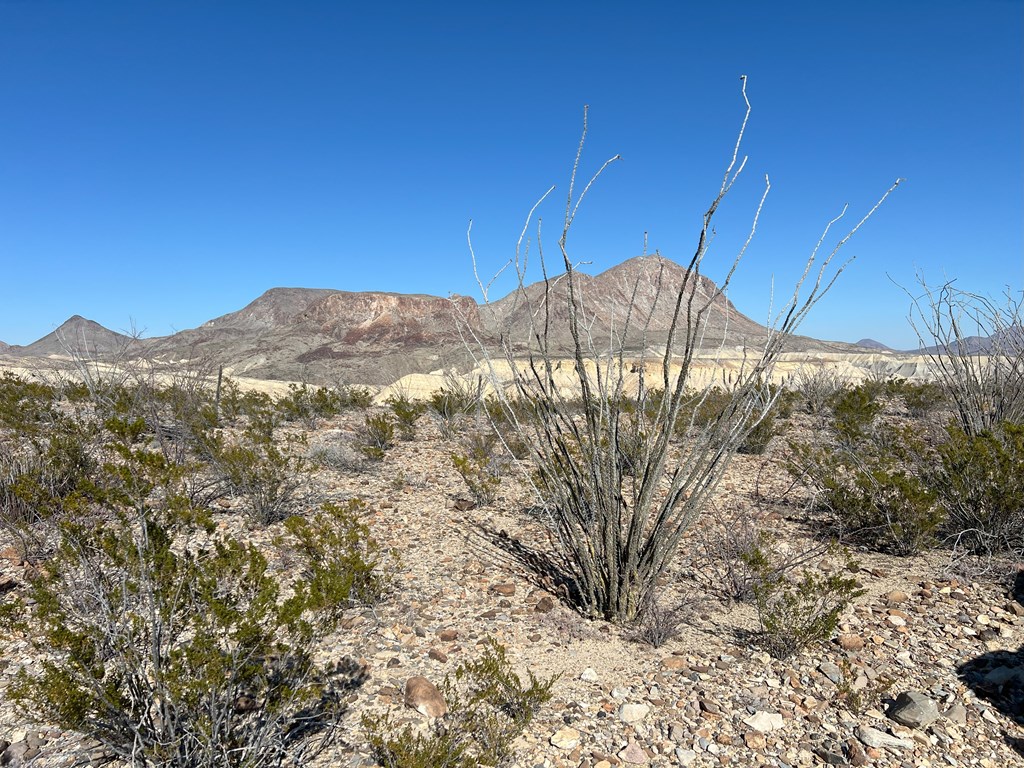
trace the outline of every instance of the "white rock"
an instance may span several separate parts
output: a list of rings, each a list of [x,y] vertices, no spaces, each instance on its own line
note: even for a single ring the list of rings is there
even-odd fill
[[[646,717],[650,710],[648,705],[641,703],[625,703],[621,705],[618,715],[621,721],[628,724],[632,724],[640,722]]]
[[[784,726],[784,717],[780,714],[763,711],[759,711],[742,721],[749,727],[758,732],[765,733],[780,729]]]
[[[595,670],[591,667],[587,667],[580,675],[580,680],[587,682],[597,682],[599,678]]]
[[[552,745],[563,750],[571,750],[578,746],[580,741],[580,732],[574,728],[568,727],[563,727],[553,734],[549,740]]]
[[[869,726],[858,726],[855,732],[859,740],[867,746],[878,749],[883,748],[903,749],[910,748],[914,746],[913,742],[890,735]]]
[[[675,749],[675,756],[680,766],[688,767],[696,760],[697,754],[693,749],[684,749],[680,747]]]

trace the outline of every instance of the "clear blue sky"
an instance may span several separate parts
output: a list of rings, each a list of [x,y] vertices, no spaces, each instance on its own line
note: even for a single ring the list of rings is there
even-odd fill
[[[609,170],[582,211],[569,246],[595,272],[641,252],[646,231],[651,249],[684,263],[692,252],[701,214],[718,186],[743,112],[738,76],[745,73],[753,109],[745,150],[750,157],[745,177],[721,213],[707,272],[717,278],[747,229],[766,171],[773,181],[758,233],[730,295],[742,311],[764,321],[772,276],[779,291],[789,288],[825,222],[848,202],[852,224],[898,176],[908,180],[848,248],[859,258],[802,329],[812,336],[851,341],[870,336],[896,347],[913,347],[905,295],[892,281],[912,288],[917,269],[933,282],[956,277],[962,287],[991,294],[1024,285],[1022,132],[1024,3],[1019,0],[807,2],[585,2],[364,3],[267,0],[0,0],[0,341],[28,344],[76,313],[119,331],[133,323],[149,335],[165,335],[240,308],[274,285],[477,295],[464,234],[470,218],[482,269],[497,269],[510,254],[528,209],[551,183],[559,188],[541,211],[552,257],[584,104],[589,104],[591,130],[583,168],[591,172],[613,153],[625,158]]]

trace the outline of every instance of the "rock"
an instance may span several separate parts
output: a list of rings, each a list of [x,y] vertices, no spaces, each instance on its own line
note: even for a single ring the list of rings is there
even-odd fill
[[[534,610],[539,613],[550,613],[554,608],[555,604],[554,600],[550,595],[546,595],[539,600],[535,606]]]
[[[913,742],[890,735],[869,726],[858,726],[855,731],[856,736],[865,746],[877,749],[887,748],[894,749],[904,749],[913,748]]]
[[[864,648],[865,642],[861,636],[856,634],[843,634],[838,638],[838,642],[841,648],[846,651],[858,651]]]
[[[587,682],[598,682],[598,676],[595,670],[590,667],[586,667],[583,671],[580,676],[580,680]]]
[[[887,714],[890,718],[903,725],[913,728],[924,728],[940,716],[935,702],[926,695],[916,691],[907,691],[899,695]]]
[[[642,703],[625,703],[620,706],[618,714],[620,720],[625,723],[630,724],[634,724],[642,721],[647,716],[650,711],[650,707]]]
[[[516,588],[514,583],[500,583],[491,585],[490,591],[500,596],[509,597],[515,595]]]
[[[958,725],[962,726],[967,724],[967,711],[965,707],[959,704],[954,704],[942,714],[948,720]]]
[[[671,656],[664,658],[661,662],[661,668],[672,671],[678,671],[688,669],[689,665],[684,657],[676,656]]]
[[[574,728],[568,727],[563,727],[557,731],[550,737],[549,741],[551,745],[566,751],[571,750],[578,746],[580,742],[580,732]]]
[[[433,718],[440,717],[446,714],[448,710],[447,706],[440,692],[436,686],[424,677],[420,676],[413,676],[406,681],[404,699],[406,705],[427,716]]]
[[[841,669],[833,663],[827,661],[819,664],[819,670],[832,682],[837,685],[843,680],[843,674]]]
[[[855,766],[865,766],[868,762],[868,758],[860,742],[854,739],[850,739],[846,745],[846,754],[850,765]]]
[[[774,731],[782,728],[784,724],[784,720],[781,714],[764,711],[759,711],[743,720],[746,725],[756,731],[763,733]]]
[[[650,759],[646,752],[635,742],[631,742],[627,747],[618,753],[617,757],[626,763],[636,765],[645,765],[649,763]]]
[[[765,748],[767,743],[766,737],[763,733],[752,730],[744,733],[744,742],[749,749],[756,750],[761,750]]]
[[[688,767],[696,760],[697,754],[694,750],[678,748],[675,751],[675,756],[680,766]]]

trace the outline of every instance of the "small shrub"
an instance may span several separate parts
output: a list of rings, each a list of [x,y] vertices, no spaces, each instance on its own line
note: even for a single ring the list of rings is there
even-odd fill
[[[854,600],[865,592],[855,579],[837,574],[825,574],[805,569],[797,580],[767,571],[762,571],[762,578],[754,590],[763,641],[768,651],[778,658],[786,658],[813,645],[827,641],[835,631],[841,614]],[[853,563],[847,562],[848,569]]]
[[[867,438],[870,429],[882,406],[878,399],[878,393],[873,388],[862,385],[840,391],[830,402],[832,413],[832,427],[842,445],[850,446]]]
[[[426,410],[426,403],[419,401],[414,401],[404,394],[399,394],[388,398],[387,405],[392,409],[399,438],[408,442],[415,438],[415,424]]]
[[[903,401],[910,415],[915,418],[924,418],[930,415],[947,404],[947,398],[941,386],[931,382],[916,383],[910,382],[903,382],[896,393]]]
[[[343,408],[342,398],[337,392],[323,387],[311,389],[305,384],[299,385],[293,383],[288,385],[289,393],[279,398],[274,406],[286,421],[301,421],[308,429],[315,430],[322,419],[330,418],[338,414]]]
[[[947,515],[945,527],[950,537],[977,554],[989,554],[999,552],[1024,552],[1024,426],[1006,422],[995,432],[984,432],[975,437],[969,436],[958,423],[947,426],[948,440],[939,447],[940,462],[931,479]]]
[[[368,506],[356,497],[343,504],[326,503],[310,518],[291,516],[284,521],[289,540],[283,540],[292,551],[298,553],[305,566],[297,592],[308,607],[319,611],[340,613],[353,602],[371,605],[377,603],[388,589],[388,581],[381,573],[382,551],[363,519]]]
[[[785,551],[777,536],[763,527],[763,522],[746,513],[727,519],[720,515],[708,517],[704,526],[698,533],[689,569],[702,588],[728,602],[753,600],[755,587],[767,577],[775,579],[786,577],[800,567],[825,553],[827,545],[812,546],[808,548]]]
[[[315,446],[307,454],[308,460],[317,465],[340,471],[358,473],[366,470],[367,458],[360,448],[348,441]]]
[[[652,597],[640,614],[633,636],[636,641],[650,646],[654,648],[660,648],[668,642],[679,636],[680,628],[689,612],[687,605],[681,604],[671,607],[664,606],[656,597]]]
[[[504,462],[496,455],[497,437],[496,433],[483,433],[475,432],[464,440],[465,453],[452,453],[451,458],[455,468],[465,483],[476,505],[489,505],[495,500],[505,469]]]
[[[122,440],[111,445],[120,463],[108,462],[100,469],[89,502],[105,511],[104,525],[70,520],[60,528],[60,548],[31,581],[31,600],[3,613],[26,630],[42,662],[22,670],[7,693],[27,716],[93,737],[123,761],[139,768],[250,768],[305,764],[330,743],[348,692],[366,677],[355,664],[319,664],[314,657],[315,645],[338,627],[338,611],[327,610],[346,584],[367,583],[366,561],[350,560],[359,570],[351,580],[337,562],[315,563],[284,592],[265,555],[250,544],[217,534],[207,510],[193,507],[179,489],[179,468],[142,444]],[[308,530],[335,542],[364,534],[361,527],[345,526],[345,516],[317,519]]]
[[[856,683],[858,674],[848,659],[844,658],[839,661],[839,666],[842,676],[841,680],[837,685],[838,699],[852,714],[859,715],[872,708],[877,708],[885,695],[896,681],[884,674],[878,676],[873,680],[869,680],[865,686],[857,688]]]
[[[448,377],[446,386],[432,394],[428,403],[428,407],[437,420],[443,436],[450,438],[457,434],[459,425],[464,418],[475,415],[484,402],[482,384],[479,380],[475,387],[462,382],[455,377]]]
[[[249,515],[258,525],[267,525],[286,519],[300,484],[301,473],[305,468],[304,460],[287,445],[283,446],[266,438],[262,433],[247,430],[238,442],[225,444],[221,441],[214,449],[214,463],[236,491],[246,497]]]
[[[798,462],[789,468],[797,475],[805,474],[818,492],[817,502],[831,514],[835,522],[843,532],[870,546],[903,555],[917,554],[935,543],[944,518],[936,493],[921,473],[927,460],[927,450],[922,441],[909,428],[892,427],[887,440],[861,441],[850,448],[837,450],[824,446],[793,446]]]
[[[395,427],[394,422],[389,415],[385,414],[366,415],[359,446],[359,450],[368,458],[375,461],[379,461],[383,459],[387,451],[394,446],[395,434]]]
[[[499,765],[512,755],[512,742],[528,726],[536,713],[551,697],[551,689],[558,677],[542,681],[528,670],[528,685],[513,671],[503,646],[490,639],[478,660],[462,663],[445,679],[440,689],[448,706],[448,714],[434,722],[425,733],[417,733],[410,725],[396,735],[391,717],[364,717],[363,722],[375,757],[383,768],[474,768]]]
[[[817,415],[825,413],[829,404],[845,388],[845,382],[833,369],[821,366],[806,366],[797,373],[792,383],[793,390],[801,399],[806,412],[813,415]]]

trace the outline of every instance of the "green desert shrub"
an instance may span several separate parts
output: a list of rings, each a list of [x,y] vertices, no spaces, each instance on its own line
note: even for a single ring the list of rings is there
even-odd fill
[[[386,403],[390,408],[394,417],[396,429],[401,440],[410,441],[415,438],[415,426],[420,417],[425,413],[427,406],[424,402],[411,399],[408,395],[400,393],[389,398]]]
[[[466,485],[474,502],[478,505],[487,505],[494,502],[507,464],[498,452],[498,436],[493,432],[474,432],[463,438],[463,451],[451,453],[453,465]]]
[[[282,520],[288,516],[301,482],[302,473],[305,469],[304,459],[290,443],[268,439],[262,431],[250,428],[242,433],[237,440],[229,441],[220,436],[211,447],[212,460],[216,469],[246,501],[248,513],[254,522],[260,525],[268,525]]]
[[[860,439],[848,447],[841,444],[838,448],[820,443],[793,446],[795,462],[789,466],[793,474],[805,476],[817,492],[818,503],[831,514],[834,522],[843,533],[868,546],[902,555],[916,554],[936,544],[945,516],[936,493],[926,475],[930,453],[923,441],[909,426],[894,426],[884,431],[886,438]]]
[[[864,593],[856,579],[836,573],[824,573],[804,568],[798,579],[779,573],[766,565],[761,573],[762,577],[754,588],[755,600],[762,632],[762,641],[769,652],[779,658],[786,658],[812,646],[828,641],[834,633],[843,612],[853,601]],[[847,567],[853,567],[848,560]]]
[[[896,394],[902,399],[910,415],[916,418],[925,418],[946,405],[947,401],[945,393],[940,385],[930,382],[917,383],[904,381],[900,386]]]
[[[939,446],[939,464],[931,479],[947,515],[945,529],[951,540],[979,554],[1002,552],[1024,553],[1024,425],[1005,422],[996,430],[983,432],[976,436],[969,435],[955,422],[947,427],[948,440]]]
[[[298,385],[293,383],[288,385],[289,393],[278,398],[275,404],[276,409],[281,413],[285,421],[300,421],[310,430],[316,429],[321,420],[328,419],[340,413],[345,407],[344,398],[338,391],[323,387],[310,388],[305,384]]]
[[[302,578],[295,588],[309,608],[327,612],[340,612],[354,603],[370,605],[377,603],[389,589],[389,580],[380,567],[386,555],[364,521],[368,507],[362,499],[354,498],[343,504],[325,503],[312,517],[292,516],[283,522],[288,535],[281,542],[302,564]]]
[[[837,393],[829,402],[832,416],[832,427],[841,445],[850,446],[867,438],[872,425],[883,408],[879,398],[880,392],[873,387],[862,384],[851,388],[846,388]]]
[[[365,417],[363,430],[360,435],[359,450],[368,458],[375,461],[380,461],[395,444],[395,423],[389,414],[384,413],[380,414],[372,414]]]
[[[246,768],[302,764],[330,742],[349,690],[360,684],[364,674],[352,663],[319,664],[311,652],[316,642],[337,627],[337,615],[320,609],[319,594],[300,580],[291,594],[283,591],[265,556],[249,543],[209,536],[211,528],[193,523],[204,516],[174,496],[117,510],[105,526],[64,525],[59,552],[31,583],[32,602],[20,607],[42,662],[21,672],[8,694],[27,716],[93,737],[117,757],[137,767]]]
[[[383,768],[478,768],[503,764],[513,754],[512,744],[531,722],[536,713],[551,697],[551,689],[557,679],[540,680],[528,670],[528,685],[513,670],[503,646],[490,639],[478,659],[461,664],[442,682],[441,691],[448,708],[448,713],[429,725],[426,731],[416,731],[410,725],[398,733],[390,716],[364,717],[363,724],[376,759]]]

